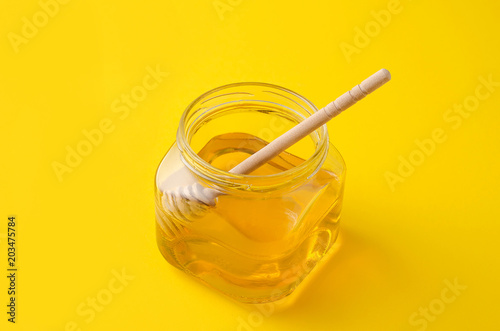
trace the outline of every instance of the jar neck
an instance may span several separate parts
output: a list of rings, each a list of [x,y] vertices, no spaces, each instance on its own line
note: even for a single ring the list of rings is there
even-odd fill
[[[310,135],[314,143],[315,149],[311,156],[299,165],[284,171],[267,175],[250,175],[234,174],[215,167],[197,155],[191,146],[192,138],[204,124],[213,119],[234,112],[238,105],[244,104],[246,108],[256,106],[261,111],[266,112],[266,107],[271,107],[274,114],[285,117],[293,122],[298,123],[318,110],[310,101],[294,92],[278,86],[264,83],[236,83],[217,88],[203,94],[188,106],[181,118],[177,135],[177,141],[182,160],[188,169],[208,185],[222,191],[240,190],[250,192],[261,192],[277,190],[297,185],[309,178],[320,169],[327,155],[329,143],[326,124],[319,128]]]

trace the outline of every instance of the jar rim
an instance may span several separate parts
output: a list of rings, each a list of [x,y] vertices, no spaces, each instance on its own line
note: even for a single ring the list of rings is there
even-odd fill
[[[186,125],[192,112],[199,110],[194,108],[202,101],[205,102],[218,96],[209,97],[219,92],[234,87],[261,87],[278,90],[294,97],[298,99],[305,104],[308,108],[303,107],[292,99],[309,116],[318,111],[317,107],[308,99],[293,91],[277,85],[259,82],[241,82],[223,85],[205,92],[188,105],[181,117],[177,134],[177,139],[178,147],[181,153],[183,163],[194,173],[206,181],[221,186],[228,188],[232,188],[245,187],[246,190],[257,190],[262,191],[263,187],[272,188],[276,186],[281,186],[289,180],[305,176],[310,177],[319,170],[325,159],[328,151],[329,143],[328,133],[326,124],[317,129],[318,137],[313,154],[298,165],[289,169],[277,173],[266,175],[234,174],[224,170],[215,167],[208,162],[204,160],[190,147],[189,137],[185,135],[188,131]],[[252,186],[252,182],[257,180],[265,185]],[[245,94],[245,92],[238,92],[234,94]],[[301,113],[299,115],[305,118]]]

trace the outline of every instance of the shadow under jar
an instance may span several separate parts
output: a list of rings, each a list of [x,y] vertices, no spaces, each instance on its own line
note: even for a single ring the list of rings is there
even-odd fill
[[[316,107],[304,97],[282,87],[260,83],[238,83],[220,87],[205,93],[188,106],[181,119],[175,142],[162,160],[157,170],[155,184],[155,200],[157,241],[159,249],[168,262],[212,287],[237,300],[246,303],[262,303],[278,300],[292,293],[295,289],[333,245],[337,237],[345,177],[345,164],[340,154],[329,142],[326,124],[249,175],[231,174],[229,170],[316,111]],[[196,201],[186,201],[173,193],[194,182],[221,192],[212,207]]]

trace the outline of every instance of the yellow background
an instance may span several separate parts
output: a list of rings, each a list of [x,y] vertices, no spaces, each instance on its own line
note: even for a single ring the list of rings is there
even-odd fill
[[[446,118],[448,109],[474,95],[481,76],[500,82],[499,2],[487,0],[461,1],[400,0],[399,12],[377,31],[371,11],[387,10],[392,1],[303,1],[221,0],[227,5],[218,13],[213,0],[183,1],[68,1],[45,23],[40,15],[38,32],[15,50],[8,36],[22,34],[24,16],[31,21],[41,9],[39,1],[3,1],[0,5],[0,48],[1,244],[1,330],[71,330],[72,321],[82,330],[245,330],[240,321],[250,321],[253,330],[499,330],[499,173],[499,86],[459,123]],[[391,71],[393,80],[387,85],[327,125],[332,140],[344,157],[348,168],[340,248],[312,277],[287,309],[268,314],[236,304],[171,267],[161,256],[154,241],[153,181],[156,167],[172,142],[181,113],[192,100],[209,89],[231,82],[260,81],[284,86],[323,106],[383,66]],[[18,216],[18,314],[15,326],[6,321],[7,288],[5,236],[9,214]],[[105,117],[115,126],[70,173],[65,173],[60,182],[53,169],[53,162],[64,163],[68,147],[74,148],[86,138],[81,131],[96,129]],[[126,117],[112,111],[112,103],[141,84],[149,69],[158,67],[169,75]],[[418,155],[416,141],[430,138],[434,129],[443,129],[447,139],[391,189],[386,177],[388,171],[398,175],[400,159]],[[76,311],[88,299],[104,293],[122,269],[132,277],[93,318]],[[432,304],[440,313],[425,326],[410,324],[411,315]],[[448,280],[467,287],[450,303],[438,303]],[[358,52],[346,57],[341,49],[342,42],[355,46],[356,31],[364,29],[371,26],[369,41],[357,42]]]

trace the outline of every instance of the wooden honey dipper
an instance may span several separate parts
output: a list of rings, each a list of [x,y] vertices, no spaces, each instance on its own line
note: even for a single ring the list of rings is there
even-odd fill
[[[315,130],[377,89],[390,80],[391,76],[388,70],[381,69],[354,87],[320,110],[304,120],[291,129],[280,136],[233,168],[229,172],[235,174],[248,174],[260,167]],[[162,199],[163,207],[171,212],[179,219],[190,220],[192,216],[201,216],[208,206],[215,206],[216,198],[224,193],[211,188],[204,187],[196,181],[190,185],[180,186],[172,190],[165,190]]]

